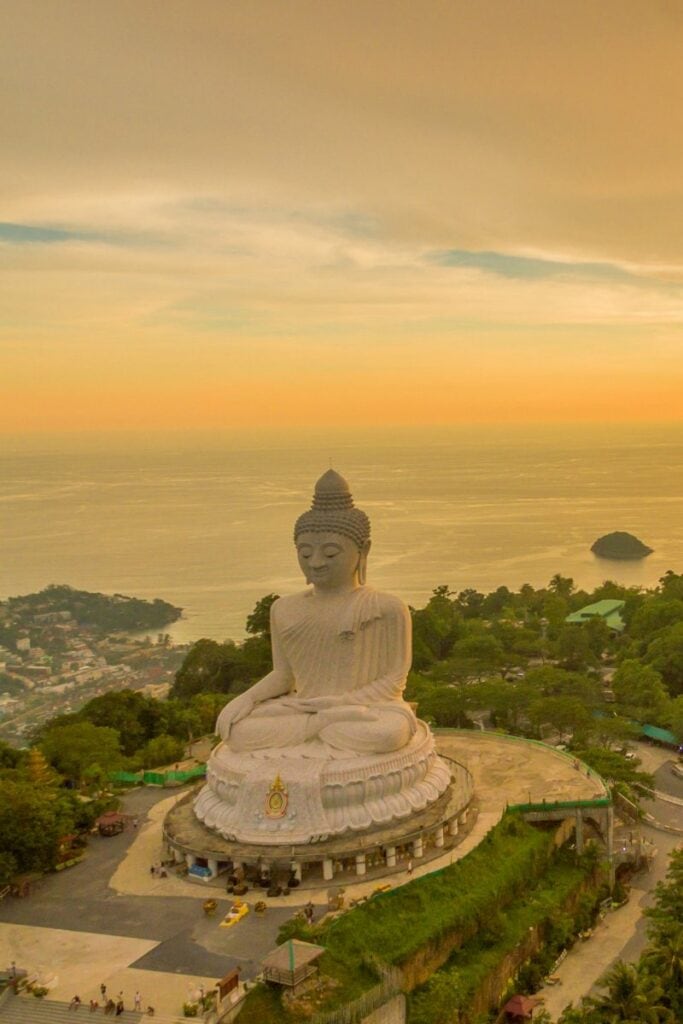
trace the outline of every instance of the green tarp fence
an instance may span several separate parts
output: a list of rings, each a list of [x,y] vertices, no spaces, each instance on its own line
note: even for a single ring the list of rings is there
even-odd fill
[[[175,784],[181,784],[204,777],[206,773],[206,765],[200,765],[194,768],[183,771],[170,770],[166,772],[148,771],[141,771],[136,773],[123,771],[110,773],[109,777],[112,782],[124,785],[150,785],[163,786]]]

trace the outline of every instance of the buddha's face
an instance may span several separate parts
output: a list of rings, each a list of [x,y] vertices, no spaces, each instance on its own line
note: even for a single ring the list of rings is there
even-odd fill
[[[299,564],[308,582],[312,583],[317,590],[332,591],[356,586],[358,582],[357,572],[361,556],[358,548],[353,541],[340,534],[329,532],[322,533],[312,532],[304,532],[298,535],[296,543]]]

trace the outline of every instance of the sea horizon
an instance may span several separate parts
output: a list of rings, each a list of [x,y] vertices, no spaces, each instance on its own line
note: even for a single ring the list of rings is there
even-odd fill
[[[65,583],[80,589],[167,600],[184,608],[184,618],[168,627],[173,640],[243,638],[246,617],[258,599],[268,593],[292,593],[304,586],[295,558],[291,532],[296,517],[309,506],[315,481],[331,465],[348,479],[357,504],[369,513],[374,531],[368,582],[420,607],[435,587],[446,584],[453,590],[545,585],[556,572],[573,577],[577,586],[590,590],[608,577],[633,586],[653,587],[666,570],[683,571],[683,424],[628,424],[477,425],[415,428],[169,432],[84,435],[15,435],[0,455],[0,518],[2,522],[0,599],[36,591],[52,583]],[[601,534],[626,529],[655,550],[646,560],[626,563],[595,558],[589,547]]]

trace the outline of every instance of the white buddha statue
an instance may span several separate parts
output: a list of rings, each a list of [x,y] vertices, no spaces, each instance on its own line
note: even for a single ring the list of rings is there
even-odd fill
[[[384,753],[404,747],[416,730],[416,716],[401,698],[411,661],[411,626],[408,610],[398,598],[372,590],[364,584],[367,557],[370,546],[370,524],[367,515],[355,507],[346,481],[331,469],[317,483],[312,508],[299,518],[295,526],[295,542],[300,566],[312,588],[292,596],[279,598],[271,608],[273,671],[225,707],[218,720],[217,731],[233,751],[251,751],[302,745],[301,756],[320,756],[322,743],[333,752]]]
[[[398,598],[372,590],[365,583],[367,557],[370,547],[370,523],[365,513],[355,507],[346,481],[331,469],[317,483],[311,509],[297,519],[294,535],[299,563],[310,588],[275,601],[271,609],[273,671],[225,706],[216,723],[222,742],[209,759],[206,784],[195,804],[195,813],[206,824],[231,839],[263,842],[263,833],[278,834],[277,842],[305,842],[402,818],[427,806],[447,788],[451,774],[435,753],[432,735],[402,697],[411,660],[411,625],[408,609]],[[278,799],[268,804],[268,782],[277,787]],[[282,813],[271,813],[273,806],[286,808]]]

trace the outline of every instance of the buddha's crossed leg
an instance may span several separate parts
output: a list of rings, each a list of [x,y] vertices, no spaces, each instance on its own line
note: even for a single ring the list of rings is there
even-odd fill
[[[317,738],[335,748],[359,754],[385,753],[401,748],[409,741],[411,734],[410,723],[401,711],[385,705],[349,705],[319,712],[303,713],[269,702],[258,706],[250,715],[231,727],[228,746],[237,753],[299,745]]]

